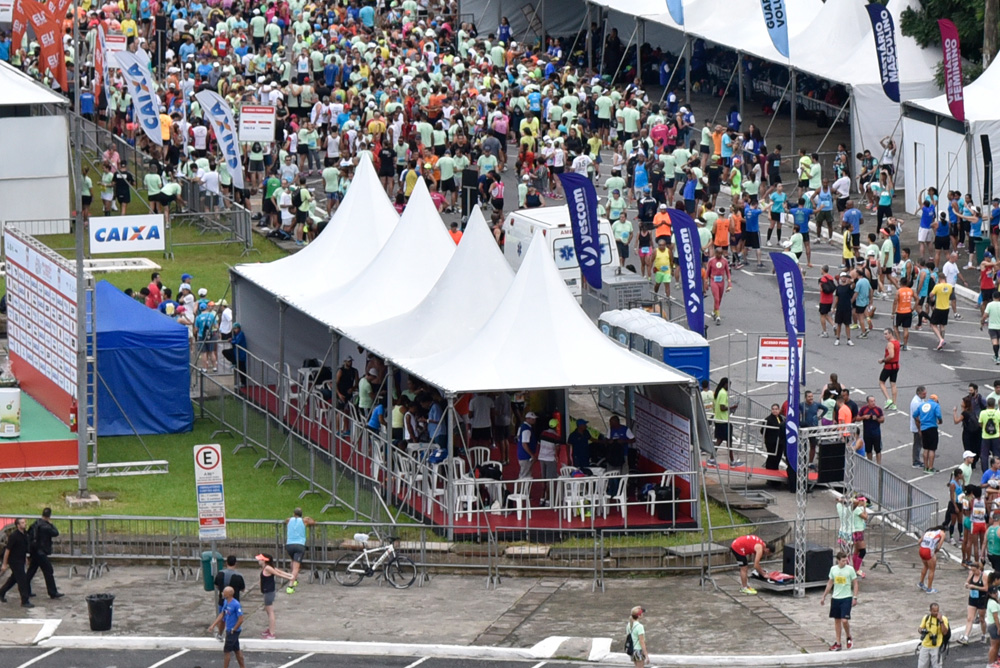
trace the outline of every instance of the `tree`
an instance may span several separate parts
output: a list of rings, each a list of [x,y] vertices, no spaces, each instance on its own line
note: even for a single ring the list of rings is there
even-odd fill
[[[984,11],[983,67],[988,67],[996,56],[998,51],[998,22],[1000,22],[1000,0],[986,0]]]
[[[961,54],[967,62],[963,66],[963,79],[968,83],[978,77],[997,52],[998,0],[920,0],[920,9],[906,8],[901,15],[900,26],[902,34],[913,37],[921,47],[940,47],[940,32],[937,21],[943,17],[955,22],[961,44]],[[943,65],[939,62],[936,72],[936,82],[943,87]],[[985,20],[988,16],[992,17],[987,26]]]

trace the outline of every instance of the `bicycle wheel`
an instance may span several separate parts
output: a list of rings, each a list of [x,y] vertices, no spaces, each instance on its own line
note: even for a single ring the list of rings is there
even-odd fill
[[[334,577],[342,586],[357,586],[365,577],[362,563],[354,564],[354,562],[359,556],[352,554],[346,554],[337,560],[334,566]]]
[[[394,588],[403,589],[410,587],[416,579],[417,569],[413,561],[407,557],[403,556],[397,556],[386,564],[384,572],[385,578]]]

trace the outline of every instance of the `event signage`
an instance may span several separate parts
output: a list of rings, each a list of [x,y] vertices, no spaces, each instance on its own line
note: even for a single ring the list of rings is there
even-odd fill
[[[943,53],[943,66],[946,96],[949,109],[956,120],[965,122],[964,108],[964,88],[962,78],[962,71],[960,47],[960,42],[957,28],[951,20],[941,19],[937,22],[940,30]]]
[[[127,50],[127,39],[124,35],[118,34],[111,34],[109,33],[105,35],[105,48],[107,53],[116,53]]]
[[[558,175],[563,186],[569,208],[574,239],[575,251],[583,277],[589,285],[597,289],[602,288],[601,261],[601,253],[597,213],[598,199],[593,183],[583,175],[570,172]]]
[[[666,0],[668,11],[674,22],[681,26],[684,26],[684,21],[683,0]]]
[[[27,21],[32,27],[41,52],[41,62],[45,68],[40,68],[51,73],[64,93],[68,90],[68,79],[62,39],[62,21],[59,15],[54,14],[44,5],[36,0],[17,0],[22,3],[27,17]]]
[[[703,286],[701,270],[701,252],[700,239],[696,224],[686,212],[672,209],[669,213],[675,237],[682,290],[689,329],[700,335],[704,335],[704,313]]]
[[[244,181],[240,150],[238,145],[237,128],[229,103],[217,93],[209,90],[201,90],[195,96],[203,109],[206,119],[211,123],[222,156],[228,167],[235,188],[244,189]]]
[[[798,343],[798,334],[805,334],[804,330],[798,331],[799,314],[804,311],[803,296],[803,283],[801,273],[796,260],[782,253],[772,252],[770,254],[776,274],[788,345],[786,435],[786,456],[791,469],[796,470],[799,445],[799,379],[801,359]]]
[[[13,23],[14,4],[14,0],[0,0],[0,23]]]
[[[127,51],[121,51],[107,54],[112,63],[116,63],[128,83],[128,89],[131,95],[136,118],[148,138],[160,147],[163,143],[159,117],[159,100],[156,95],[149,71],[134,53]]]
[[[641,456],[667,471],[684,472],[692,470],[692,445],[689,419],[675,412],[654,403],[649,399],[637,393],[634,398],[635,406],[635,419],[633,425],[636,441],[636,446]],[[691,482],[689,474],[677,473],[678,477],[687,482]]]
[[[756,373],[755,378],[758,383],[772,383],[783,382],[787,379],[788,356],[788,340],[786,336],[765,336],[758,337],[757,348]],[[801,336],[798,340],[800,356],[804,342]]]
[[[871,3],[866,6],[872,25],[883,90],[887,97],[894,102],[899,103],[900,99],[897,54],[894,24],[890,13],[883,4]]]
[[[259,106],[243,105],[240,111],[238,136],[241,142],[257,142],[270,143],[274,141],[275,133],[276,106]]]
[[[771,41],[778,52],[784,57],[789,58],[789,49],[786,4],[785,0],[761,0],[764,19]]]
[[[106,253],[160,251],[165,249],[165,233],[164,216],[160,214],[96,217],[91,220],[89,225],[90,239],[90,252],[94,254]]]
[[[194,445],[195,481],[198,508],[199,540],[221,540],[226,538],[226,517],[221,448],[219,444]]]
[[[25,12],[25,0],[11,0],[12,14],[11,19],[11,43],[10,50],[15,51],[21,47],[25,35],[27,24],[27,18]]]

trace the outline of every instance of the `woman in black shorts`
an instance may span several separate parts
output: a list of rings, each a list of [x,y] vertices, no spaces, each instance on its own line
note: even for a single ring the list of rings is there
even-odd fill
[[[987,632],[986,608],[989,599],[988,595],[988,588],[984,582],[982,562],[973,560],[969,565],[969,571],[965,585],[968,592],[967,620],[963,634],[958,639],[959,643],[964,644],[968,642],[974,620],[978,615],[980,623],[981,633],[985,639]]]

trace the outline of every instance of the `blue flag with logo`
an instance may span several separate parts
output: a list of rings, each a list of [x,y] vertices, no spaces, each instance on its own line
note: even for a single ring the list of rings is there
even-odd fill
[[[795,260],[783,253],[771,252],[770,256],[776,272],[782,311],[782,317],[788,342],[788,381],[786,425],[786,451],[788,463],[792,469],[796,469],[799,443],[799,381],[801,366],[798,343],[798,334],[804,334],[803,282],[801,272]],[[791,470],[788,475],[794,475]]]
[[[697,226],[690,216],[685,211],[669,210],[669,214],[674,234],[683,296],[689,329],[700,335],[704,335],[704,312],[703,287],[701,269],[701,246]]]
[[[684,26],[684,19],[683,0],[666,0],[668,11],[673,20],[680,26]]]
[[[786,0],[761,0],[762,8],[765,22],[771,41],[778,52],[785,57],[789,58],[788,28],[787,23]]]
[[[575,252],[578,259],[583,277],[589,285],[600,290],[602,286],[601,263],[601,252],[597,212],[598,198],[593,183],[584,176],[571,172],[558,175],[564,189],[569,210],[574,239]]]
[[[880,71],[881,81],[884,92],[889,99],[898,103],[900,98],[898,68],[894,26],[892,16],[884,5],[876,3],[866,5],[872,25]]]

